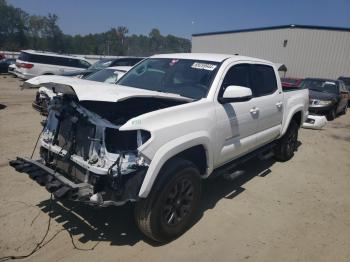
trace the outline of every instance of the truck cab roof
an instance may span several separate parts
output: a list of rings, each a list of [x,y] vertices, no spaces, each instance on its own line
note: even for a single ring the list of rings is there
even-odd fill
[[[251,57],[238,55],[230,54],[226,54],[206,53],[176,53],[172,54],[161,54],[152,56],[152,58],[166,58],[183,59],[204,60],[209,61],[222,62],[226,60],[227,59],[231,59],[239,61],[245,60],[254,61],[265,63],[273,64],[272,62],[265,60]]]

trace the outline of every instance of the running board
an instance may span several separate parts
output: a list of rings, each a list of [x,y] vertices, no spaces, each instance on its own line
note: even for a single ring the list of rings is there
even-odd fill
[[[259,157],[260,159],[265,160],[271,158],[274,154],[270,151],[276,146],[276,142],[272,142],[254,151],[236,159],[220,167],[216,168],[213,172],[209,177],[213,177],[232,174],[236,171],[235,169],[239,166],[251,159],[255,157]]]

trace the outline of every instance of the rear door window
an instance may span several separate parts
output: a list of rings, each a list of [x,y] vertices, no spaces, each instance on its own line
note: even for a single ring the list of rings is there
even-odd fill
[[[57,57],[58,65],[69,67],[82,68],[87,68],[88,66],[87,67],[82,65],[80,61],[80,59],[71,58],[61,57]]]
[[[31,55],[32,57],[32,62],[34,62],[44,64],[52,64],[53,60],[52,57],[43,55]]]
[[[273,93],[278,89],[277,84],[276,76],[273,67],[266,65],[260,65],[254,64],[256,65],[251,65],[250,76],[250,86],[252,90],[253,96],[256,97],[268,95]]]
[[[62,66],[67,66],[69,67],[70,65],[68,61],[68,59],[61,57],[52,57],[52,59],[51,63],[55,65]]]

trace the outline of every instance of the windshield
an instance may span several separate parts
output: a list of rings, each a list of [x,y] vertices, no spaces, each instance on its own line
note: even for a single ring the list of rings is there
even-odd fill
[[[107,67],[111,64],[113,60],[99,60],[89,67],[89,69],[91,69],[98,70],[103,69]]]
[[[339,80],[342,80],[345,84],[346,86],[350,86],[350,78],[340,77]]]
[[[86,80],[108,83],[114,83],[117,81],[118,77],[118,71],[114,70],[116,69],[111,69],[105,68],[107,69],[103,69],[92,74],[87,77]]]
[[[303,81],[301,85],[302,88],[307,88],[311,90],[327,93],[339,94],[338,88],[338,85],[336,81],[327,80],[317,79],[307,79]]]
[[[156,58],[150,58],[143,61],[128,72],[118,83],[118,84],[126,86],[149,90],[176,94],[194,99],[200,99],[207,96],[209,89],[219,67],[219,63],[217,62],[182,59]]]

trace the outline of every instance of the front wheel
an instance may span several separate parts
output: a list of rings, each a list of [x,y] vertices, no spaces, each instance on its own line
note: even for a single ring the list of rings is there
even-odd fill
[[[145,235],[154,240],[160,242],[167,242],[176,238],[184,233],[188,229],[192,222],[199,205],[201,194],[201,181],[198,169],[192,162],[180,158],[176,158],[171,160],[161,171],[158,176],[162,179],[153,186],[152,191],[148,197],[137,202],[135,208],[135,219],[138,227]]]
[[[336,117],[336,107],[334,107],[327,115],[326,117],[328,121],[331,121],[335,119]]]
[[[278,161],[283,161],[281,162],[287,161],[293,157],[294,155],[294,151],[296,150],[298,141],[297,142],[298,136],[298,125],[296,121],[292,120],[286,132],[278,142],[278,143],[274,149],[274,153],[275,157]]]

